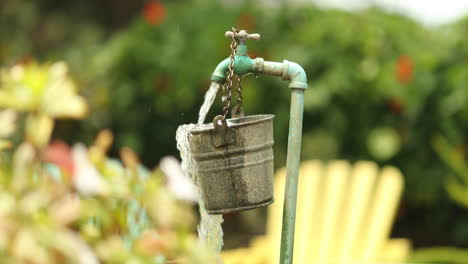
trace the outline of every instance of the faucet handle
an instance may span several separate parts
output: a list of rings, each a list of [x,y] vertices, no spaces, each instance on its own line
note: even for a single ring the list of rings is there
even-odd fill
[[[244,41],[247,39],[251,39],[258,40],[261,38],[260,34],[256,33],[252,34],[248,34],[247,31],[243,30],[240,30],[237,35],[237,37],[240,41]],[[227,38],[231,38],[234,36],[234,32],[230,31],[228,31],[225,33],[225,37]]]

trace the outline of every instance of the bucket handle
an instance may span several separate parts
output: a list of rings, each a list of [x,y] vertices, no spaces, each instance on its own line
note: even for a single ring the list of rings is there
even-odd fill
[[[214,129],[212,135],[213,143],[214,147],[222,147],[228,145],[236,144],[236,136],[235,131],[231,128],[228,127],[227,122],[223,115],[218,115],[214,118],[213,123]]]

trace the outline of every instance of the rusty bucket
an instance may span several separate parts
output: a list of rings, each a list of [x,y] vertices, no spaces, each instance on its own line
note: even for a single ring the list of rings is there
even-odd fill
[[[198,182],[203,200],[208,214],[220,214],[236,212],[265,206],[273,202],[273,175],[274,171],[273,162],[273,121],[274,115],[252,115],[224,120],[221,116],[217,116],[213,123],[201,125],[190,132],[189,140],[193,157],[197,165]]]

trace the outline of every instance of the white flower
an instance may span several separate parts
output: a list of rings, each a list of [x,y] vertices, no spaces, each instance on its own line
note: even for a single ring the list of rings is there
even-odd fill
[[[86,147],[80,143],[73,146],[72,151],[73,160],[75,167],[73,178],[73,183],[76,189],[81,193],[85,195],[103,194],[108,189],[105,182],[100,174],[90,161],[88,157],[88,153]]]

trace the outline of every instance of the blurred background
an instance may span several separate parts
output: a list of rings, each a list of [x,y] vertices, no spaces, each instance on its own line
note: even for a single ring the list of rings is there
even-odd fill
[[[62,60],[66,62],[81,94],[89,103],[88,116],[82,120],[58,120],[52,138],[72,143],[78,141],[90,144],[100,129],[111,129],[116,142],[110,152],[115,157],[123,146],[133,149],[147,167],[154,167],[164,155],[180,156],[176,148],[175,135],[178,125],[196,122],[198,112],[215,66],[229,54],[229,39],[224,39],[224,32],[234,27],[262,35],[262,40],[248,42],[250,56],[272,61],[292,60],[304,66],[311,87],[306,91],[302,156],[304,160],[319,159],[374,160],[380,165],[392,165],[398,167],[405,177],[404,196],[399,208],[391,236],[409,238],[416,248],[434,246],[468,247],[468,111],[468,2],[464,1],[337,1],[246,1],[134,0],[69,1],[49,0],[1,0],[0,5],[0,66]],[[244,106],[247,114],[275,113],[275,166],[279,168],[285,165],[290,93],[282,80],[261,77],[244,79]],[[264,232],[264,211],[225,216],[225,248],[243,246],[254,235]],[[209,115],[208,120],[221,111],[222,105],[219,96]]]

